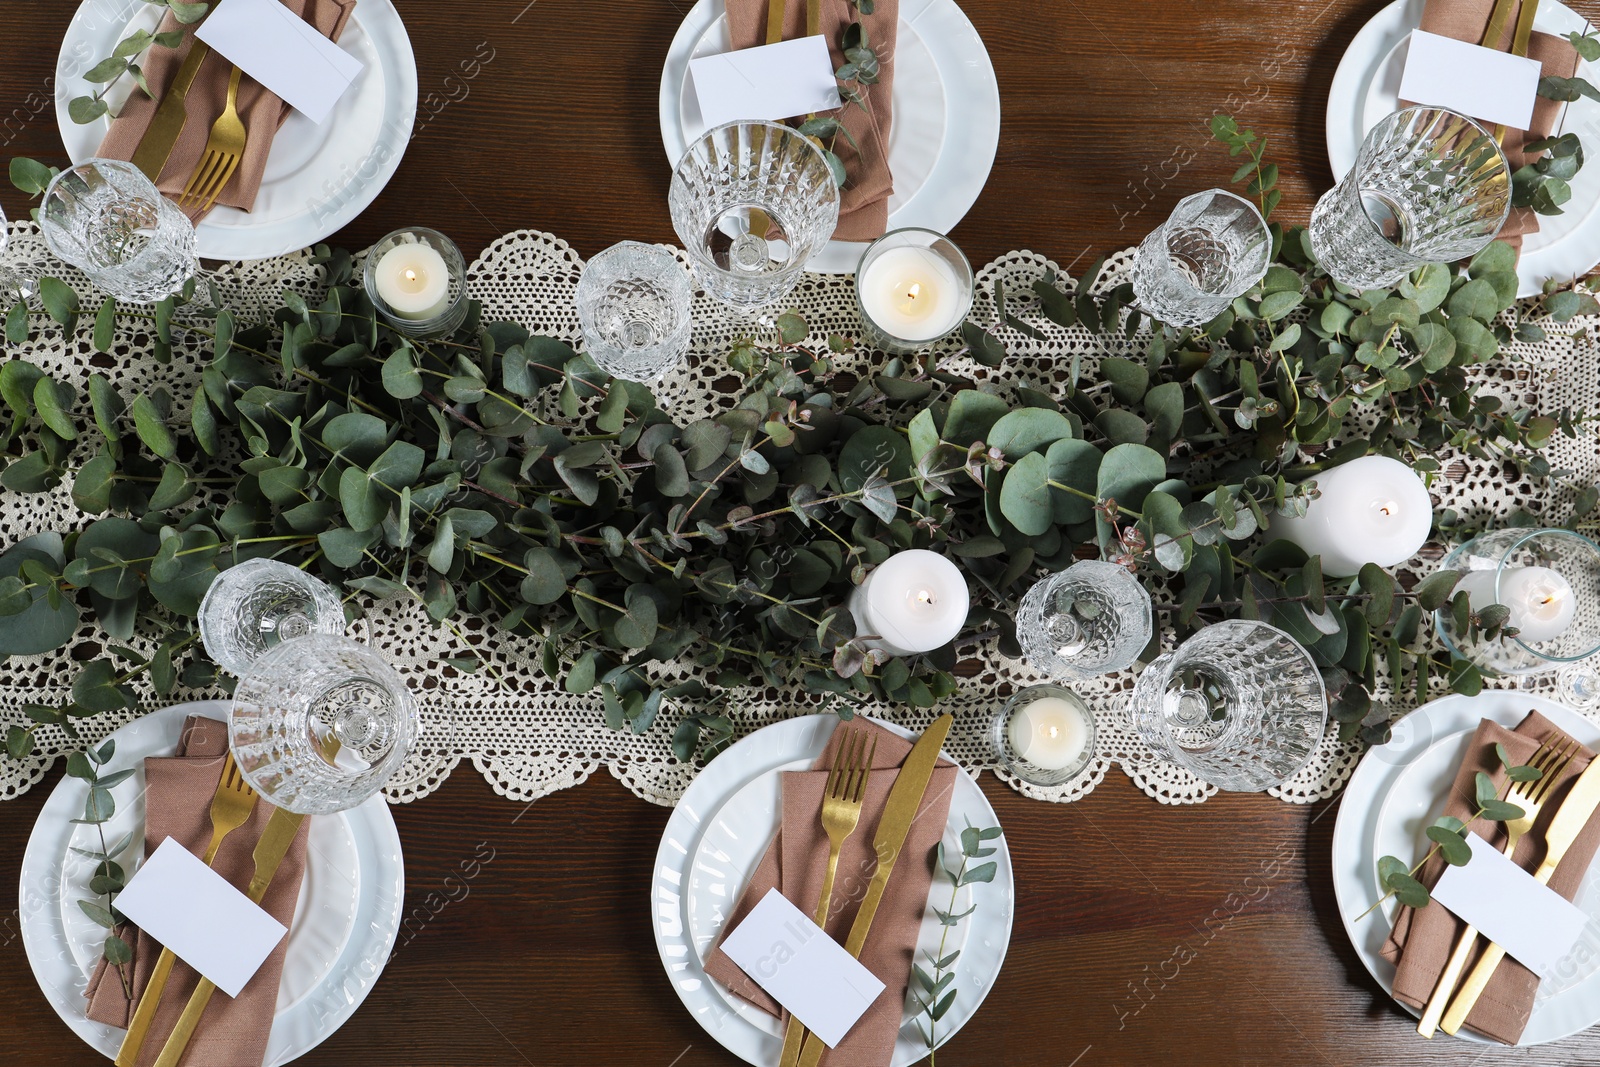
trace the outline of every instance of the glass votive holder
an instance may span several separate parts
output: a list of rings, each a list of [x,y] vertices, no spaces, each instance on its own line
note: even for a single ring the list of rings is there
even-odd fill
[[[586,350],[600,368],[615,377],[648,384],[658,380],[680,364],[688,348],[692,331],[691,306],[694,291],[690,273],[672,252],[660,246],[625,240],[608,248],[588,261],[579,280],[576,303]]]
[[[174,203],[162,196],[153,183],[131,163],[108,159],[93,159],[59,172],[44,192],[39,211],[40,230],[50,253],[80,270],[101,290],[125,303],[148,305],[179,291],[199,270],[194,225]]]
[[[458,247],[446,236],[429,228],[413,227],[394,231],[375,244],[369,253],[364,270],[364,285],[367,294],[384,323],[405,336],[420,338],[444,336],[458,329],[467,315],[465,276],[467,265]]]
[[[854,289],[866,341],[890,354],[909,354],[925,348],[962,325],[973,303],[974,274],[965,254],[945,235],[923,228],[903,228],[886,233],[867,248],[857,266]]]
[[[1474,616],[1495,603],[1510,609],[1504,625],[1518,629],[1516,636],[1498,635],[1490,640],[1471,626],[1459,626],[1451,603],[1435,611],[1435,624],[1448,649],[1484,671],[1502,675],[1536,675],[1587,659],[1600,651],[1600,547],[1583,535],[1564,529],[1506,529],[1484,533],[1453,550],[1442,562],[1439,569],[1462,572],[1451,599],[1465,591]]]
[[[1022,598],[1016,616],[1016,633],[1025,661],[1049,676],[1065,680],[1082,679],[1132,666],[1149,642],[1153,632],[1152,601],[1147,591],[1125,567],[1101,561],[1085,560],[1035,583]]]
[[[1084,771],[1093,755],[1096,738],[1095,720],[1083,700],[1070,689],[1048,683],[1019,689],[998,710],[991,725],[991,743],[996,760],[1005,771],[1030,784],[1045,787],[1063,784]]]

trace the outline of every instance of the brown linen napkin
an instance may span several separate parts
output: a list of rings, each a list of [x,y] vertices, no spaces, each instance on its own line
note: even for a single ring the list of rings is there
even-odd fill
[[[840,215],[833,239],[845,241],[869,241],[883,235],[887,227],[887,204],[894,187],[887,152],[891,122],[892,87],[898,19],[898,0],[878,0],[871,15],[860,16],[870,45],[880,58],[880,82],[862,88],[870,114],[850,103],[835,113],[860,147],[859,154],[841,135],[832,147],[845,166],[848,180],[841,192]],[[727,0],[726,6],[732,47],[737,50],[765,44],[767,0]],[[846,62],[839,46],[844,29],[855,19],[850,0],[822,0],[821,33],[828,42],[834,70]],[[784,41],[805,37],[805,2],[793,0],[786,7]]]
[[[215,51],[205,59],[186,97],[187,120],[157,183],[160,190],[174,200],[187,185],[203,155],[213,122],[224,110],[232,65]],[[255,202],[273,139],[292,109],[248,76],[241,80],[236,106],[247,130],[246,148],[236,171],[215,204],[249,211]],[[156,100],[136,91],[113,123],[96,155],[103,158],[131,160],[164,94],[195,41],[191,31],[178,50],[151,46],[143,70]],[[283,0],[285,6],[334,41],[339,40],[357,0]],[[158,33],[181,28],[170,11],[164,18]],[[189,213],[196,223],[204,214],[197,209]]]
[[[1424,1008],[1465,924],[1436,902],[1421,909],[1401,908],[1381,955],[1397,964],[1394,998],[1419,1009]],[[1530,712],[1513,732],[1487,719],[1481,721],[1453,784],[1443,813],[1463,820],[1475,811],[1475,773],[1486,772],[1503,788],[1504,776],[1493,747],[1501,742],[1513,760],[1525,763],[1546,738],[1571,739],[1538,712]],[[1466,1026],[1490,1038],[1512,1045],[1518,1041],[1532,1012],[1540,979],[1511,957],[1503,959],[1466,1021]],[[1531,831],[1519,843],[1512,859],[1529,870],[1544,856],[1543,835],[1573,781],[1594,757],[1589,749],[1581,747],[1562,774]],[[1576,895],[1600,841],[1600,820],[1592,817],[1553,874],[1548,886],[1570,901]],[[1501,824],[1479,819],[1470,828],[1497,847],[1503,848],[1506,838]],[[1446,863],[1436,855],[1418,875],[1429,886],[1436,883]],[[1464,979],[1480,957],[1485,943],[1480,938],[1462,974]]]
[[[1424,31],[1480,45],[1496,0],[1427,0],[1420,27]],[[1528,154],[1521,149],[1523,144],[1546,137],[1552,132],[1564,106],[1561,102],[1540,96],[1536,100],[1530,131],[1508,130],[1503,146],[1513,173],[1529,161]],[[1571,78],[1576,72],[1579,56],[1568,40],[1536,31],[1530,38],[1528,57],[1542,63],[1542,76]],[[1540,229],[1539,216],[1529,208],[1513,208],[1499,238],[1520,252],[1523,237]],[[1518,12],[1514,8],[1500,40],[1489,45],[1503,51],[1509,51],[1514,35]]]
[[[901,1022],[917,938],[932,879],[932,852],[944,832],[959,769],[943,759],[936,767],[888,884],[860,959],[887,987],[824,1062],[829,1067],[883,1067],[890,1062]],[[827,778],[842,731],[836,730],[812,771],[787,772],[783,776],[780,830],[760,861],[723,929],[731,932],[774,886],[807,915],[813,915],[820,895],[829,847],[819,816]],[[841,944],[845,941],[876,864],[872,841],[899,768],[914,744],[872,723],[864,723],[877,745],[860,822],[841,852],[826,932]],[[744,999],[767,1012],[785,1019],[787,1014],[718,948],[707,960],[706,972]]]
[[[193,716],[187,718],[176,756],[146,759],[146,792],[145,855],[150,855],[169,835],[199,856],[210,842],[209,809],[228,747],[226,725],[213,719]],[[235,999],[220,992],[214,995],[181,1063],[187,1067],[261,1067],[272,1025],[288,938],[283,939]],[[102,961],[88,985],[88,1018],[116,1027],[126,1028],[160,953],[160,945],[142,931],[124,929],[123,936],[133,944],[132,980],[134,999],[130,1003],[114,970]],[[236,887],[246,887],[254,873],[253,852],[274,808],[259,800],[247,822],[226,837],[213,863],[214,869]],[[137,1065],[153,1065],[200,978],[180,959],[175,964]],[[305,821],[262,901],[262,907],[285,926],[291,925],[304,875],[309,819]]]

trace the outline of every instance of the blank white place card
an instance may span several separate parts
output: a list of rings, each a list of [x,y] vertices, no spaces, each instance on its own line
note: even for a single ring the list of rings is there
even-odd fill
[[[701,114],[708,128],[739,120],[776,120],[837,109],[842,106],[825,37],[815,36],[694,59],[689,63]]]
[[[776,889],[772,889],[724,941],[721,948],[745,973],[831,1048],[837,1044],[885,988],[884,984]]]
[[[276,0],[229,0],[218,5],[196,31],[196,36],[263,86],[320,125],[363,69],[363,64]]]
[[[1401,100],[1457,111],[1491,125],[1503,125],[1515,129],[1526,129],[1531,123],[1542,67],[1538,61],[1416,29],[1411,36],[1399,94]]]
[[[116,908],[229,996],[236,996],[287,933],[287,928],[176,841],[169,837],[155,850],[116,898]]]
[[[1466,836],[1473,853],[1471,861],[1462,867],[1448,866],[1432,892],[1432,899],[1482,932],[1530,970],[1543,977],[1573,951],[1589,920],[1586,913],[1547,887],[1475,833]]]

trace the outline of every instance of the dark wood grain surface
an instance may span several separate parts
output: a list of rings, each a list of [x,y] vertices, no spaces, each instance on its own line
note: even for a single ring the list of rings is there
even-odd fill
[[[1264,796],[1224,796],[1197,807],[1161,807],[1116,772],[1086,801],[1064,807],[1027,801],[985,778],[1016,860],[1016,926],[1004,971],[975,1020],[942,1053],[948,1066],[983,1065],[1593,1064],[1600,1061],[1600,1033],[1516,1053],[1422,1038],[1366,975],[1347,942],[1330,890],[1329,849],[1337,802],[1292,806]],[[526,808],[501,800],[465,765],[435,796],[395,811],[406,850],[409,920],[393,959],[360,1011],[323,1046],[299,1061],[310,1067],[615,1064],[674,1067],[737,1063],[680,1008],[654,952],[646,905],[651,863],[668,812],[635,799],[606,775]],[[1205,135],[1208,116],[1223,109],[1270,136],[1283,171],[1284,217],[1301,221],[1330,178],[1322,140],[1327,87],[1349,38],[1384,5],[1378,0],[965,0],[997,66],[1004,111],[999,151],[988,187],[954,235],[976,263],[1024,246],[1071,265],[1137,242],[1183,194],[1225,182],[1234,165]],[[470,256],[501,233],[524,226],[556,232],[587,256],[619,239],[673,240],[664,200],[669,171],[655,123],[660,64],[688,0],[480,0],[457,4],[397,0],[417,52],[422,101],[418,130],[388,191],[337,240],[358,248],[399,225],[428,224],[452,234]],[[6,1024],[0,1063],[39,1067],[100,1063],[54,1014],[33,982],[19,935],[14,892],[25,839],[56,774],[0,811],[0,999]],[[0,153],[64,163],[50,101],[55,56],[73,4],[10,2],[0,72]],[[13,216],[25,205],[7,191],[0,198]]]

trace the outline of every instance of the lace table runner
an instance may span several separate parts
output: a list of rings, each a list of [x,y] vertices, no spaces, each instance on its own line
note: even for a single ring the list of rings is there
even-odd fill
[[[657,804],[673,805],[696,771],[672,756],[669,742],[683,708],[663,712],[645,735],[611,731],[604,723],[598,693],[575,698],[539,673],[533,643],[510,638],[469,617],[456,621],[456,632],[432,624],[420,606],[393,601],[369,602],[356,636],[384,650],[419,696],[422,742],[387,792],[392,802],[408,802],[430,794],[466,759],[506,798],[524,803],[581,782],[603,767],[637,795]],[[573,298],[583,262],[569,245],[549,233],[520,230],[497,240],[469,269],[469,292],[484,303],[486,319],[513,319],[531,330],[575,342],[580,338]],[[1135,675],[1126,671],[1074,685],[1095,710],[1101,738],[1092,767],[1069,785],[1046,790],[1010,782],[1028,796],[1065,803],[1086,796],[1116,764],[1149,796],[1168,804],[1203,802],[1216,790],[1158,757],[1136,735],[1127,707]],[[184,404],[209,353],[203,345],[178,339],[170,365],[155,362],[148,334],[123,333],[113,355],[96,354],[90,342],[93,316],[86,316],[75,337],[55,331],[12,351],[81,388],[92,369],[106,374],[127,397],[160,383]],[[1539,410],[1600,407],[1600,359],[1593,341],[1573,323],[1539,344],[1509,344],[1485,375],[1493,390]],[[955,713],[946,751],[973,774],[992,768],[987,731],[993,710],[1013,686],[1044,680],[1024,664],[1002,657],[990,641],[966,651],[980,666],[955,696],[931,711],[887,705],[873,712],[917,728],[942,711]],[[1044,333],[1043,341],[1008,333],[1014,356],[998,371],[955,357],[940,366],[978,380],[1024,380],[1043,389],[1065,376],[1075,359],[1090,367],[1101,357],[1143,347],[1143,341],[1062,328],[1030,315]],[[1456,458],[1435,488],[1436,503],[1480,522],[1523,509],[1559,522],[1569,515],[1575,492],[1511,479],[1498,467]],[[683,420],[710,414],[728,401],[725,354],[741,326],[703,294],[694,308],[695,330],[688,364],[657,389],[661,404]],[[68,700],[69,661],[95,655],[102,636],[88,619],[70,646],[52,653],[0,662],[0,727],[26,721],[20,709],[29,703],[58,704]],[[285,288],[311,295],[319,286],[320,270],[305,252],[266,261],[224,265],[210,276],[241,322],[278,307]],[[66,530],[87,524],[64,485],[45,495],[0,494],[0,546],[42,530]],[[1310,802],[1336,793],[1362,754],[1359,743],[1340,743],[1331,731],[1309,764],[1272,794],[1286,801]],[[860,331],[848,276],[808,275],[789,299],[819,333]],[[820,709],[820,698],[796,690],[753,689],[738,693],[727,709],[739,736],[794,714]],[[40,779],[51,762],[75,747],[56,727],[41,727],[34,753],[21,761],[0,757],[0,798],[15,797]],[[990,263],[979,272],[978,321],[990,321],[994,282],[1020,295],[1051,261],[1021,250]],[[1576,441],[1558,436],[1546,454],[1579,485],[1600,480],[1600,443],[1590,431]],[[82,275],[48,261],[35,226],[14,225],[8,258],[61,277],[83,294],[91,291]],[[88,740],[96,739],[156,705],[79,722]],[[1099,284],[1105,289],[1127,278],[1132,249],[1112,257]],[[486,663],[476,674],[460,673],[444,661],[471,655]],[[171,701],[219,697],[216,691],[179,691]],[[690,678],[699,670],[686,662],[662,674]],[[1524,686],[1547,693],[1555,688],[1549,676]],[[1391,706],[1409,707],[1407,695],[1397,695]]]

